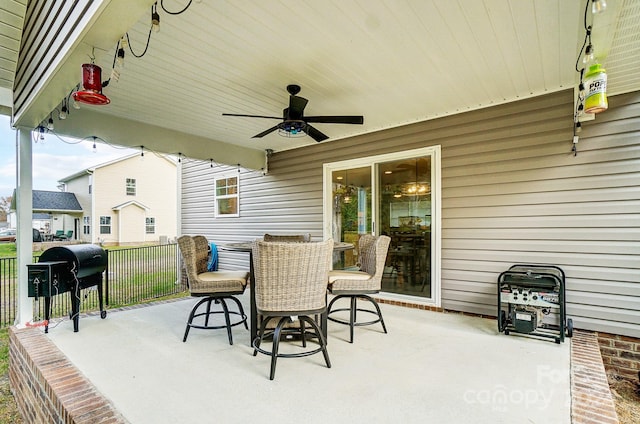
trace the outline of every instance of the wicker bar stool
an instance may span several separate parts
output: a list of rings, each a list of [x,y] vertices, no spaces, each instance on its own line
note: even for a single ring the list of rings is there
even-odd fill
[[[270,380],[274,379],[278,357],[302,357],[322,352],[327,366],[332,367],[326,347],[326,340],[320,326],[312,317],[321,314],[326,314],[326,290],[332,255],[333,241],[330,239],[324,242],[312,243],[271,242],[259,241],[254,242],[253,253],[255,280],[256,308],[262,319],[258,335],[253,343],[255,357],[258,352],[271,356]],[[305,333],[303,324],[298,328],[290,328],[293,333],[301,334],[303,343],[302,349],[306,347],[306,340],[316,338],[320,346],[315,349],[291,353],[279,353],[279,347],[282,336],[287,334],[286,324],[294,322],[296,320],[309,325],[311,330]],[[270,336],[272,340],[272,347],[270,351],[261,348],[261,343]],[[275,319],[277,324],[274,330],[267,329],[268,323]]]
[[[381,311],[376,301],[368,294],[374,294],[380,291],[383,272],[391,237],[385,236],[362,235],[359,241],[359,271],[332,270],[329,274],[329,291],[336,296],[330,302],[328,308],[328,320],[350,326],[350,343],[353,343],[354,333],[354,326],[361,326],[370,325],[380,322],[386,334],[387,331]],[[357,322],[357,312],[362,312],[375,315],[375,320]],[[334,309],[332,305],[343,298],[350,298],[350,307]],[[376,310],[358,308],[357,303],[358,299],[370,302]],[[349,320],[330,315],[342,311],[349,311]]]
[[[184,236],[178,238],[178,243],[187,274],[190,296],[203,297],[191,310],[182,342],[186,342],[190,328],[207,329],[217,329],[226,328],[230,345],[233,344],[231,327],[242,324],[248,329],[247,317],[240,302],[235,296],[243,294],[250,274],[244,271],[207,271],[208,254],[209,244],[205,236]],[[210,325],[209,321],[211,316],[217,314],[223,314],[225,319],[225,325]],[[237,311],[229,310],[227,303],[229,299],[237,305]],[[212,310],[212,304],[219,304],[223,310]],[[199,317],[204,317],[204,324],[193,323],[195,318],[200,323]],[[206,309],[202,312],[197,312],[201,305],[206,305]],[[231,315],[240,317],[235,322],[231,322]]]

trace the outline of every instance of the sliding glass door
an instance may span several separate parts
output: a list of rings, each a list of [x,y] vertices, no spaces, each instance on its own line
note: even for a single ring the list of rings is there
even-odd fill
[[[435,147],[326,164],[324,173],[325,189],[325,236],[357,245],[359,237],[364,234],[388,235],[391,239],[382,284],[382,291],[392,296],[415,296],[439,305],[439,173],[439,147]],[[355,269],[360,253],[356,250],[334,257],[334,268]]]

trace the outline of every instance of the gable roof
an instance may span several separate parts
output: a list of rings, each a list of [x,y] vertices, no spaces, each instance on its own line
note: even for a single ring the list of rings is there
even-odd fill
[[[128,201],[118,205],[112,207],[112,210],[117,211],[119,211],[129,206],[136,206],[144,210],[149,210],[149,208],[143,204],[137,201],[133,200],[132,201]]]
[[[82,212],[83,210],[74,193],[68,192],[45,191],[39,190],[32,190],[32,196],[33,205],[32,207],[33,211],[51,212],[55,211],[62,212]],[[15,201],[16,197],[14,192],[10,208],[12,210],[16,210]]]

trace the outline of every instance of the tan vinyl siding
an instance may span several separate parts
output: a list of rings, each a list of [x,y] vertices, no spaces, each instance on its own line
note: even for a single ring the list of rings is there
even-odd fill
[[[610,98],[610,109],[584,124],[576,157],[572,152],[573,91],[568,90],[526,100],[423,122],[348,139],[310,145],[304,148],[276,153],[269,159],[269,175],[243,173],[241,184],[241,217],[232,220],[213,219],[212,197],[202,183],[211,185],[209,164],[188,165],[183,173],[183,233],[203,233],[213,240],[224,241],[253,239],[267,232],[311,232],[316,239],[322,236],[322,167],[324,163],[436,145],[442,145],[442,259],[441,264],[442,306],[447,309],[491,315],[496,315],[496,281],[499,274],[515,263],[541,263],[558,265],[566,272],[568,312],[576,327],[640,337],[640,92]],[[227,253],[233,268],[247,264]]]

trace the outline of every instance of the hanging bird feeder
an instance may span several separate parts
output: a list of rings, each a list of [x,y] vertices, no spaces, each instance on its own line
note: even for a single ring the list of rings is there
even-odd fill
[[[110,103],[110,99],[102,94],[101,68],[94,64],[82,64],[82,78],[84,90],[75,92],[73,94],[74,101],[92,105],[105,105]]]

